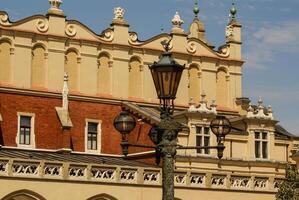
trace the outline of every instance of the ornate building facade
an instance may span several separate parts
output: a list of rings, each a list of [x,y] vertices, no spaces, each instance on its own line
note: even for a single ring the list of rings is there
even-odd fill
[[[122,8],[115,8],[111,26],[98,35],[83,24],[74,20],[68,20],[60,8],[61,0],[49,0],[51,6],[46,15],[35,15],[13,23],[6,12],[0,11],[0,181],[1,185],[0,198],[4,200],[86,200],[138,200],[161,199],[161,169],[153,163],[154,153],[147,149],[130,149],[127,159],[122,156],[120,144],[121,137],[113,127],[113,119],[123,110],[130,112],[136,119],[138,123],[128,139],[132,142],[151,144],[147,134],[151,128],[160,121],[158,109],[159,105],[148,66],[158,59],[163,50],[161,42],[172,38],[171,51],[178,62],[186,65],[177,95],[175,119],[185,127],[179,134],[179,144],[189,146],[216,145],[216,139],[209,129],[209,122],[218,115],[224,115],[228,117],[234,128],[225,141],[224,159],[217,159],[217,152],[213,150],[179,150],[176,157],[175,190],[177,199],[186,200],[195,200],[200,196],[204,198],[232,200],[274,199],[279,184],[284,177],[285,164],[294,162],[290,157],[299,139],[285,130],[274,117],[271,107],[265,107],[261,98],[256,106],[249,99],[242,96],[242,54],[241,25],[236,18],[236,7],[231,8],[231,19],[225,30],[225,44],[217,49],[206,40],[204,23],[198,18],[199,8],[194,8],[195,17],[187,32],[181,28],[183,21],[177,12],[172,20],[173,27],[170,33],[163,33],[144,41],[139,41],[137,33],[130,31]]]

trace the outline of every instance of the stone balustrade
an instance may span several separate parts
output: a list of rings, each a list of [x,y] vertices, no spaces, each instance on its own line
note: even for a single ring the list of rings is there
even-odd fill
[[[149,168],[139,167],[119,166],[103,165],[83,164],[63,162],[55,162],[14,159],[2,159],[0,162],[0,177],[38,178],[47,179],[76,181],[120,183],[159,186],[162,182],[162,172],[160,168]],[[218,172],[217,173],[209,172],[205,173],[192,171],[176,171],[174,181],[176,187],[182,187],[203,188],[230,190],[258,191],[271,192],[276,192],[279,185],[283,180],[283,176],[278,178],[263,176],[249,176],[248,174],[236,175],[229,173],[226,174]]]

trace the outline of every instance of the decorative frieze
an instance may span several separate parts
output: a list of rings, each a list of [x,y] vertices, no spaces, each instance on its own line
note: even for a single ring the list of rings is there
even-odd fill
[[[185,173],[175,173],[174,178],[174,184],[179,185],[186,185],[187,181],[187,174]]]
[[[225,188],[226,186],[226,176],[220,175],[213,175],[211,179],[211,186],[217,188]]]
[[[160,172],[158,171],[144,171],[143,176],[143,180],[145,184],[159,184],[160,176]]]
[[[25,162],[24,160],[10,159],[12,160],[0,160],[0,177],[7,177],[38,178],[42,179],[44,178],[65,181],[69,180],[76,181],[85,181],[117,183],[154,185],[157,186],[162,184],[161,169],[134,167],[128,167],[100,165],[79,165],[60,162],[55,162],[55,163],[44,161]],[[181,186],[193,188],[198,188],[225,189],[223,190],[235,189],[247,191],[264,191],[275,192],[283,179],[275,179],[273,183],[269,181],[270,177],[258,177],[252,178],[245,175],[247,174],[235,176],[213,173],[212,176],[210,174],[186,171],[174,172],[174,182],[176,186]]]
[[[43,173],[45,177],[58,177],[62,175],[62,165],[49,164],[45,164],[44,166]]]
[[[68,173],[70,178],[80,178],[84,179],[82,178],[86,177],[86,166],[70,166],[68,172],[70,173]]]
[[[126,170],[121,170],[120,173],[120,180],[121,182],[132,183],[136,183],[137,181],[137,170],[136,170],[124,169]]]
[[[114,168],[104,168],[96,167],[91,169],[92,179],[98,180],[101,181],[115,181],[116,173],[116,169]]]
[[[8,163],[7,161],[0,161],[0,174],[6,174],[7,173],[7,169]]]
[[[205,175],[203,174],[191,174],[190,177],[190,184],[191,186],[200,187],[204,187],[205,185]]]
[[[257,190],[266,190],[267,188],[268,183],[268,179],[266,178],[255,178],[254,181],[254,188]]]
[[[13,163],[12,168],[12,174],[15,175],[32,176],[37,176],[38,174],[39,168],[39,164],[37,163],[26,163],[21,162],[19,163]]]
[[[245,177],[237,176],[233,176],[230,178],[231,188],[236,189],[250,189],[250,183],[251,177]]]

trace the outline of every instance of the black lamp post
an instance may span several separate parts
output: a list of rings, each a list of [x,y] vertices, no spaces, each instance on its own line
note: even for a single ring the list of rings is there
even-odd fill
[[[224,136],[230,132],[230,122],[223,116],[219,116],[211,122],[211,126],[212,132],[217,136],[217,146],[184,147],[177,145],[178,134],[181,129],[181,124],[175,121],[172,115],[174,111],[174,102],[182,73],[185,67],[177,63],[172,57],[172,55],[169,51],[169,44],[171,40],[167,42],[165,41],[161,44],[164,46],[165,52],[161,54],[160,60],[149,66],[151,72],[158,97],[160,101],[160,116],[161,120],[159,124],[151,129],[149,135],[155,146],[140,144],[130,144],[128,141],[127,136],[131,130],[135,127],[135,120],[126,112],[121,112],[120,115],[115,118],[114,125],[117,130],[122,134],[122,138],[121,147],[122,145],[124,155],[128,155],[128,146],[155,148],[156,152],[157,162],[158,164],[161,156],[162,160],[162,172],[163,200],[174,200],[174,159],[178,148],[179,149],[211,149],[213,148],[218,150],[218,157],[222,159],[224,147]]]

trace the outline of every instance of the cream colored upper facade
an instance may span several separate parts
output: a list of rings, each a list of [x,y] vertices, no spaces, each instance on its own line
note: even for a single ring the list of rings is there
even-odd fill
[[[101,35],[98,35],[78,21],[68,20],[62,15],[52,14],[45,16],[38,15],[16,22],[10,22],[9,17],[4,11],[0,13],[1,36],[1,50],[6,53],[1,54],[2,58],[0,82],[17,88],[36,89],[43,89],[49,91],[60,92],[63,82],[64,71],[68,74],[71,93],[79,93],[83,95],[126,99],[130,98],[138,101],[157,102],[157,98],[148,65],[156,61],[163,50],[161,41],[171,39],[169,34],[161,34],[145,41],[139,41],[136,33],[130,32],[128,23],[121,17],[113,19],[111,27],[103,31]],[[196,103],[200,101],[200,94],[204,91],[207,95],[208,100],[215,100],[217,105],[236,110],[237,106],[235,102],[237,98],[242,97],[241,80],[242,76],[241,43],[241,24],[231,22],[225,45],[216,51],[205,41],[204,34],[200,34],[201,21],[196,18],[190,26],[190,32],[186,33],[178,26],[173,25],[172,33],[173,39],[171,44],[174,57],[180,64],[186,64],[178,92],[176,103],[180,105],[187,105],[192,97]]]
[[[284,168],[286,163],[294,162],[290,159],[291,151],[298,142],[298,138],[288,135],[277,129],[277,122],[273,116],[271,107],[265,108],[260,100],[258,105],[250,105],[248,98],[242,98],[242,82],[241,25],[234,18],[227,26],[224,34],[225,42],[217,51],[207,42],[203,23],[196,17],[186,33],[181,27],[182,21],[177,13],[172,21],[173,27],[170,34],[163,33],[145,41],[139,41],[137,33],[129,31],[129,25],[124,18],[122,9],[117,8],[111,26],[98,35],[80,22],[66,19],[59,7],[61,0],[51,0],[52,5],[46,16],[38,15],[15,22],[11,22],[6,12],[0,12],[0,88],[7,90],[21,90],[25,93],[40,92],[58,96],[63,85],[63,79],[65,72],[69,77],[68,86],[73,97],[89,98],[88,100],[104,99],[115,102],[127,101],[154,107],[158,103],[151,75],[148,66],[158,59],[163,50],[161,42],[172,38],[171,51],[178,62],[186,65],[178,91],[176,103],[180,110],[174,117],[188,128],[179,134],[179,144],[187,146],[206,145],[216,145],[216,139],[209,129],[209,123],[218,114],[228,116],[236,129],[226,137],[224,156],[223,160],[218,160],[216,149],[209,152],[190,150],[179,150],[175,163],[177,171],[175,175],[176,195],[178,199],[195,200],[199,197],[218,200],[257,199],[273,199],[279,183],[284,176]],[[112,166],[65,162],[52,162],[45,160],[24,160],[0,158],[0,184],[6,186],[0,190],[0,199],[7,195],[3,200],[40,199],[58,200],[56,195],[63,196],[63,200],[74,199],[88,199],[99,200],[103,199],[138,200],[161,199],[161,170],[144,167]],[[91,173],[92,168],[98,170],[99,174],[112,170],[113,176],[96,176]],[[59,173],[46,173],[47,168],[59,170]],[[12,181],[8,177],[12,177],[16,180]]]

